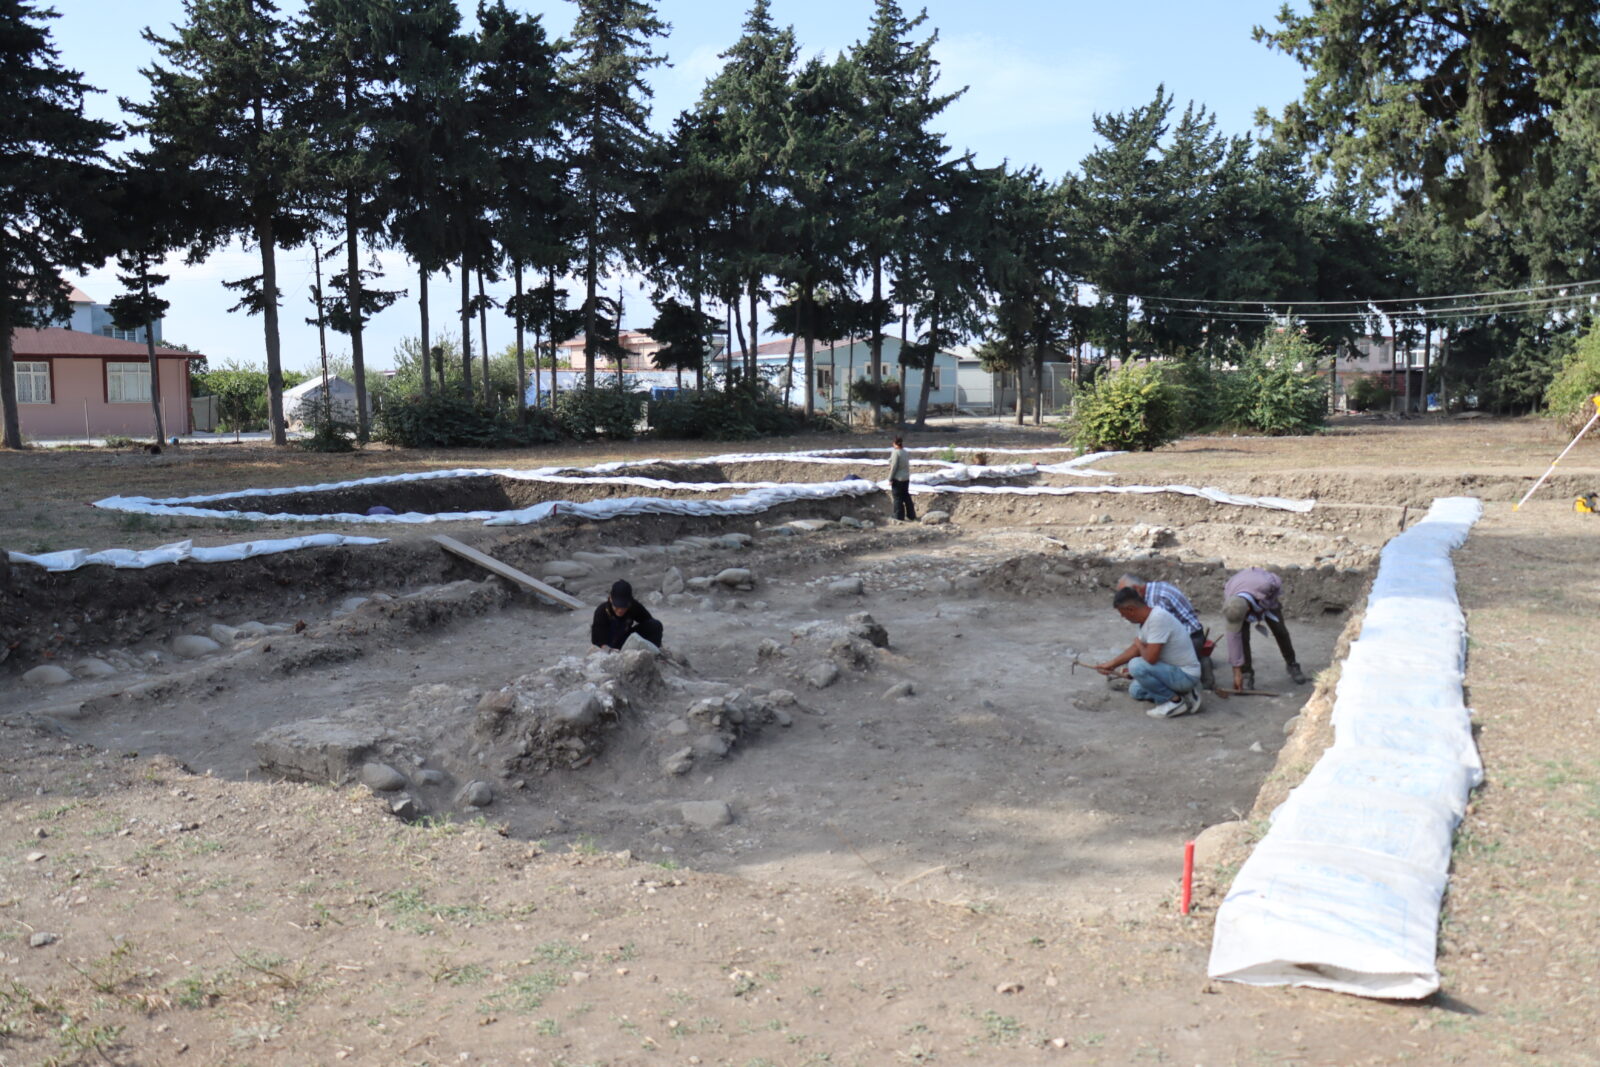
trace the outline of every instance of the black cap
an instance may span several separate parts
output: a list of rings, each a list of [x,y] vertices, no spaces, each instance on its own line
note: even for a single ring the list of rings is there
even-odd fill
[[[631,605],[633,601],[632,587],[628,581],[619,579],[612,585],[609,598],[614,606],[625,609]]]

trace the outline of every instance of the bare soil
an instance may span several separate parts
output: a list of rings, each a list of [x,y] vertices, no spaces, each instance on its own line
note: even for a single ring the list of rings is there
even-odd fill
[[[881,516],[874,497],[721,525],[663,517],[490,532],[466,523],[442,528],[524,569],[606,548],[568,589],[592,602],[621,574],[643,594],[675,567],[690,577],[749,567],[755,588],[680,593],[655,605],[687,685],[795,692],[788,726],[770,724],[680,777],[659,766],[685,701],[670,687],[637,696],[586,758],[539,773],[495,776],[473,731],[481,696],[518,688],[586,648],[586,619],[533,601],[402,529],[389,545],[144,571],[9,569],[0,691],[0,1063],[624,1063],[1595,1063],[1593,818],[1600,813],[1600,711],[1579,680],[1595,676],[1600,520],[1571,512],[1573,487],[1597,488],[1600,449],[1580,448],[1532,505],[1509,507],[1560,447],[1540,423],[1484,421],[1350,424],[1316,440],[1201,439],[1103,464],[1123,483],[1182,483],[1320,499],[1309,515],[1238,509],[1180,497],[943,497],[954,523],[771,534],[791,517]],[[1202,869],[1195,915],[1175,913],[1181,845],[1205,825],[1265,815],[1327,743],[1326,695],[1358,617],[1377,549],[1438,492],[1484,494],[1488,511],[1457,561],[1474,644],[1468,680],[1489,777],[1461,830],[1440,945],[1445,991],[1420,1005],[1372,1003],[1307,991],[1247,989],[1204,979],[1211,917],[1242,850]],[[161,496],[326,482],[405,469],[559,465],[664,454],[612,446],[564,454],[318,457],[219,451],[155,466],[97,454],[0,455],[0,471],[19,506],[0,519],[0,540],[28,551],[47,530],[59,549],[260,536],[255,525],[163,520],[124,524],[82,504],[114,492]],[[1127,568],[1180,582],[1214,626],[1224,573],[1254,562],[1283,570],[1299,657],[1319,684],[1291,686],[1270,643],[1256,649],[1259,679],[1280,697],[1211,699],[1202,715],[1161,722],[1069,661],[1105,657],[1129,639],[1106,594]],[[493,780],[496,801],[477,815],[443,792],[416,791],[430,817],[405,823],[364,786],[263,781],[251,742],[271,725],[374,708],[410,742],[387,754],[400,768]],[[795,630],[866,610],[887,629],[889,643],[819,690],[803,680],[816,655]],[[287,629],[191,662],[170,655],[173,636],[255,620]],[[118,673],[49,690],[21,686],[21,669],[94,655]],[[727,826],[690,826],[683,802],[727,802]],[[754,535],[747,550],[678,541],[731,531]],[[1054,445],[1050,437],[994,433],[982,445]],[[862,593],[831,592],[829,582],[854,576]],[[347,596],[391,595],[345,611]]]

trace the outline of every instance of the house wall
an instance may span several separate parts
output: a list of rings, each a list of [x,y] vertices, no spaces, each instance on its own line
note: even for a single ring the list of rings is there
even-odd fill
[[[38,439],[84,436],[86,413],[90,437],[114,434],[149,437],[154,430],[149,402],[107,403],[105,364],[109,362],[138,362],[134,360],[107,360],[100,357],[53,357],[42,361],[51,363],[52,404],[19,404],[19,417],[22,434]],[[162,358],[158,360],[166,432],[170,436],[190,433],[188,359]],[[40,360],[19,355],[19,361],[36,362]]]
[[[818,391],[817,397],[818,406],[845,406],[848,402],[848,381],[852,368],[855,380],[866,380],[871,378],[871,345],[866,340],[815,352],[813,366],[833,368],[833,390],[831,398]],[[882,361],[885,365],[883,378],[903,379],[908,410],[914,410],[921,387],[922,371],[899,366],[901,343],[900,338],[884,337],[882,347]],[[958,396],[958,361],[952,353],[940,352],[935,358],[935,366],[938,372],[938,388],[930,391],[929,406],[955,404]],[[797,354],[797,364],[802,362]]]

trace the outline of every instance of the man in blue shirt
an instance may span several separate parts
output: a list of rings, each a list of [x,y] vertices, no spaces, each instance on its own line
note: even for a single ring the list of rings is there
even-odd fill
[[[1132,574],[1124,574],[1118,581],[1116,589],[1133,588],[1149,606],[1161,608],[1176,618],[1188,633],[1201,668],[1201,689],[1215,689],[1214,670],[1210,656],[1205,649],[1207,639],[1204,627],[1191,603],[1184,593],[1171,583],[1145,580]]]

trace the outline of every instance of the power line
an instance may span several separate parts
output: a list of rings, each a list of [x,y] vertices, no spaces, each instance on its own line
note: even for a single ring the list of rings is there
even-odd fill
[[[1445,320],[1482,317],[1489,314],[1513,314],[1569,308],[1575,309],[1591,306],[1600,293],[1488,304],[1465,305],[1403,313],[1379,309],[1369,313],[1317,313],[1301,314],[1288,312],[1208,311],[1197,309],[1162,310],[1158,307],[1144,309],[1164,317],[1197,319],[1211,321],[1268,322],[1280,320],[1365,322],[1375,318]]]
[[[1410,306],[1425,306],[1429,303],[1502,296],[1523,293],[1531,294],[1555,290],[1585,290],[1600,286],[1600,279],[1510,289],[1426,296],[1345,300],[1272,300],[1169,297],[1121,293],[1102,290],[1100,295],[1136,300],[1142,303],[1173,303],[1215,305],[1243,305],[1257,307],[1289,307],[1380,306],[1390,304],[1402,304]]]

